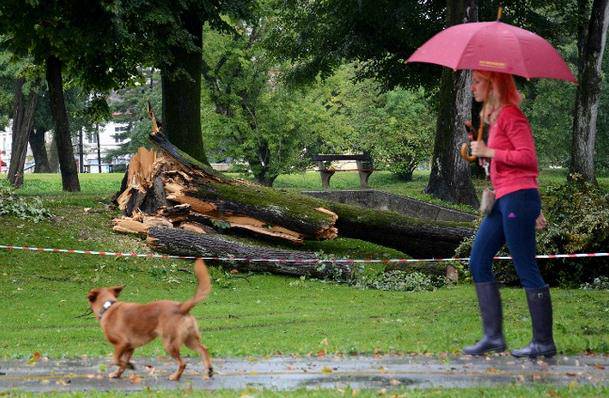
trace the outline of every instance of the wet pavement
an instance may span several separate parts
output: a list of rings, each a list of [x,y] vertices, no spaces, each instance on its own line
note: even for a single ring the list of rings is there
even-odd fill
[[[301,388],[333,388],[375,389],[490,386],[504,384],[526,384],[539,383],[557,385],[567,385],[573,382],[580,384],[609,385],[609,356],[597,356],[557,357],[545,360],[516,359],[505,355],[477,358],[465,356],[383,356],[367,357],[359,356],[295,357],[239,358],[216,358],[214,362],[215,376],[211,379],[203,379],[202,366],[195,358],[186,358],[188,365],[180,383],[172,382],[166,378],[176,369],[175,363],[169,359],[134,358],[135,371],[126,371],[122,379],[108,379],[107,374],[115,368],[108,359],[47,360],[43,358],[36,361],[0,361],[0,391],[19,390],[42,392],[51,391],[121,390],[130,391],[149,389],[156,390],[186,388],[211,390],[222,389],[232,389],[239,390],[247,388],[286,390]]]

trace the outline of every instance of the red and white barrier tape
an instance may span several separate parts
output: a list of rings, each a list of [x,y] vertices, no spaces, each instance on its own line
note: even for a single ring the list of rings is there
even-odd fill
[[[228,261],[259,262],[296,263],[344,263],[348,264],[355,263],[406,263],[429,262],[443,262],[454,261],[469,262],[469,258],[439,258],[417,259],[294,259],[266,258],[228,257],[211,257],[189,256],[165,255],[152,253],[148,254],[139,254],[134,252],[125,253],[102,251],[48,248],[24,246],[4,245],[0,245],[0,249],[11,250],[18,250],[38,252],[97,255],[101,256],[128,257],[158,258],[165,259],[190,259],[201,258],[205,260]],[[609,253],[605,252],[598,253],[557,254],[543,255],[537,255],[536,259],[586,258],[595,257],[608,257]],[[496,256],[494,260],[510,260],[512,256]]]

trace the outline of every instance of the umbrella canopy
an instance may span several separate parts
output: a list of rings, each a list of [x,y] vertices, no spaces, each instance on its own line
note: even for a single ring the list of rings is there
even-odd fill
[[[481,70],[508,73],[529,78],[551,78],[576,82],[575,78],[566,64],[559,54],[546,40],[532,32],[499,21],[487,22],[466,23],[452,26],[435,35],[414,52],[406,62],[419,62],[439,64],[454,69],[464,69]]]

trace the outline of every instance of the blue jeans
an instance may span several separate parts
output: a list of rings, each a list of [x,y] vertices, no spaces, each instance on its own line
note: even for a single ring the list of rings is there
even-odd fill
[[[493,257],[506,242],[513,260],[512,260],[523,287],[528,288],[541,288],[546,286],[540,272],[535,258],[536,250],[535,222],[541,211],[541,200],[537,189],[524,189],[503,196],[495,202],[493,209],[489,215],[483,220],[478,231],[472,248],[469,266],[475,283],[491,282],[495,280],[492,270]]]

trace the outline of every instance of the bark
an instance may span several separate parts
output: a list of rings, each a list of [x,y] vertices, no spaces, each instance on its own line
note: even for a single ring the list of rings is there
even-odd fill
[[[95,135],[96,133],[96,143],[97,155],[98,173],[102,174],[102,166],[101,151],[101,147],[99,131],[99,126],[100,125],[96,124]]]
[[[336,225],[339,232],[339,236],[364,240],[399,250],[415,258],[444,257],[452,257],[456,249],[463,240],[472,236],[474,231],[470,222],[455,222],[424,220],[406,216],[396,212],[372,210],[349,205],[334,203],[325,203],[324,205],[338,215]]]
[[[13,118],[12,133],[11,158],[7,177],[9,182],[13,187],[18,188],[23,185],[23,176],[29,137],[33,124],[35,111],[38,97],[32,88],[26,100],[22,91],[25,83],[25,79],[18,79],[15,85],[15,101]]]
[[[45,144],[45,135],[46,131],[42,128],[34,128],[30,134],[29,138],[29,142],[33,155],[35,163],[34,173],[50,173],[51,171],[49,161]]]
[[[437,125],[430,177],[425,192],[446,201],[457,203],[464,203],[475,207],[479,204],[471,178],[470,165],[460,157],[458,151],[459,144],[466,141],[466,132],[463,124],[471,113],[471,71],[453,72],[445,69],[442,75]],[[477,20],[477,14],[476,1],[470,0],[465,2],[453,0],[448,0],[447,19],[449,25]]]
[[[579,63],[580,67],[579,84],[577,90],[572,135],[572,148],[570,164],[570,175],[579,174],[587,181],[596,183],[594,164],[596,136],[597,132],[597,121],[601,90],[601,65],[606,42],[607,31],[609,23],[609,0],[595,0],[592,5],[583,53],[583,60]]]
[[[50,171],[52,173],[57,173],[59,170],[59,163],[57,147],[58,147],[57,140],[57,136],[54,132],[52,135],[51,143],[48,150],[48,155]]]
[[[187,50],[180,46],[171,48],[173,61],[162,67],[161,76],[162,92],[163,120],[164,130],[173,144],[201,162],[208,163],[205,153],[201,129],[201,117],[200,108],[202,57],[201,53],[202,41],[202,21],[194,15],[185,15],[183,20],[192,38],[191,46],[197,51]]]
[[[223,263],[231,269],[236,269],[242,272],[268,272],[285,275],[313,277],[314,278],[347,281],[351,278],[352,270],[350,264],[339,264],[330,262],[318,263],[320,259],[316,253],[281,249],[267,248],[245,244],[229,237],[217,235],[201,234],[174,228],[167,228],[153,227],[148,232],[148,244],[156,250],[177,255],[211,257],[230,257],[260,259],[280,259],[299,260],[304,262],[288,263],[273,261],[258,261],[254,262],[238,261]]]
[[[78,175],[70,133],[69,124],[64,97],[62,77],[62,65],[59,59],[52,55],[46,59],[46,77],[49,90],[49,97],[52,117],[54,122],[58,156],[60,169],[62,178],[63,191],[75,192],[80,191],[80,187]]]
[[[79,173],[84,173],[84,152],[83,133],[83,129],[82,126],[79,130],[78,143],[79,166]]]

